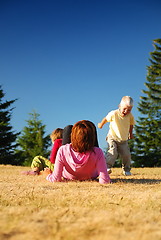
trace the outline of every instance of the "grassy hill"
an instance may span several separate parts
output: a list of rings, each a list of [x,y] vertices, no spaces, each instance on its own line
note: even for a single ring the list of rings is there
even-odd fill
[[[30,169],[26,167],[20,167],[0,165],[0,236],[0,240],[42,240],[102,240],[149,240],[153,239],[157,240],[161,240],[161,168],[132,168],[133,175],[129,177],[121,176],[121,169],[115,167],[111,176],[113,184],[101,185],[97,181],[56,183],[51,183],[46,180],[44,175],[34,176],[23,176],[20,171]]]

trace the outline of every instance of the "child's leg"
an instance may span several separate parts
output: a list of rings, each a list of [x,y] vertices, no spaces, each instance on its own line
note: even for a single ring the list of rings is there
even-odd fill
[[[38,167],[35,167],[31,169],[35,172],[38,172],[39,174],[40,171]]]
[[[32,172],[31,170],[29,171],[22,171],[21,173],[25,175],[39,175],[40,171],[44,168],[43,167],[41,160],[41,156],[36,156],[33,160],[31,164]]]
[[[109,148],[108,152],[106,156],[107,168],[109,168],[113,167],[114,164],[118,156],[117,145],[117,143],[113,140],[111,136],[108,136],[108,142]]]
[[[54,169],[54,165],[55,164],[51,163],[51,161],[45,158],[43,158],[43,162],[44,160],[43,165],[44,163],[44,168],[49,168],[52,172]],[[44,169],[43,168],[43,170],[44,170]]]
[[[128,145],[128,141],[127,141],[123,143],[120,143],[118,146],[118,151],[122,160],[122,168],[125,172],[129,172],[131,169],[130,164],[131,166],[131,155],[130,150]]]
[[[36,156],[33,160],[32,164],[31,165],[32,170],[35,171],[39,171],[39,172],[44,170],[45,167],[46,169],[46,167],[52,170],[52,172],[54,168],[54,164],[51,163],[50,160],[47,159],[47,158],[40,156]]]
[[[42,171],[44,169],[44,165],[42,161],[43,159],[43,157],[41,156],[38,156],[34,157],[34,158],[31,165],[32,170],[38,172]]]

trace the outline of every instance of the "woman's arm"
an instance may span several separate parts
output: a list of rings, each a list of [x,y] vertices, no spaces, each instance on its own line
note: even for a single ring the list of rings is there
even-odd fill
[[[56,159],[55,161],[54,170],[52,174],[49,174],[46,178],[48,181],[53,182],[60,182],[62,181],[62,177],[63,167],[64,166],[63,162],[63,158],[61,148],[60,148],[57,153]]]
[[[107,171],[107,167],[105,157],[103,152],[100,148],[99,152],[100,150],[97,162],[97,169],[99,176],[99,183],[102,184],[110,183],[111,181],[109,175]]]

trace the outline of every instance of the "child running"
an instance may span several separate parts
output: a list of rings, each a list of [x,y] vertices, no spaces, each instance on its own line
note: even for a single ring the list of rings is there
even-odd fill
[[[108,171],[109,175],[112,172],[111,169],[113,166],[119,154],[122,160],[122,167],[123,173],[126,177],[131,175],[130,169],[131,171],[131,155],[130,150],[128,146],[128,139],[132,139],[133,137],[133,133],[132,133],[135,122],[134,118],[131,112],[133,105],[133,99],[129,96],[124,96],[124,98],[123,96],[119,105],[119,109],[109,112],[106,117],[105,116],[99,124],[98,122],[98,128],[102,128],[103,127],[105,123],[110,122],[109,129],[109,131],[106,139],[108,143],[109,147],[109,149],[106,158]]]

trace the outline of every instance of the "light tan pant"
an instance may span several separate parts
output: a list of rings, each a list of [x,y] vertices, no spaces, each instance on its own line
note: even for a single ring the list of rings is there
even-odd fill
[[[131,167],[130,168],[131,162],[131,157],[130,150],[128,145],[128,141],[119,142],[113,139],[112,136],[108,135],[107,142],[108,140],[109,148],[108,152],[106,156],[107,166],[109,168],[113,167],[113,166],[115,162],[119,155],[122,161],[122,169],[125,171],[130,171]]]

